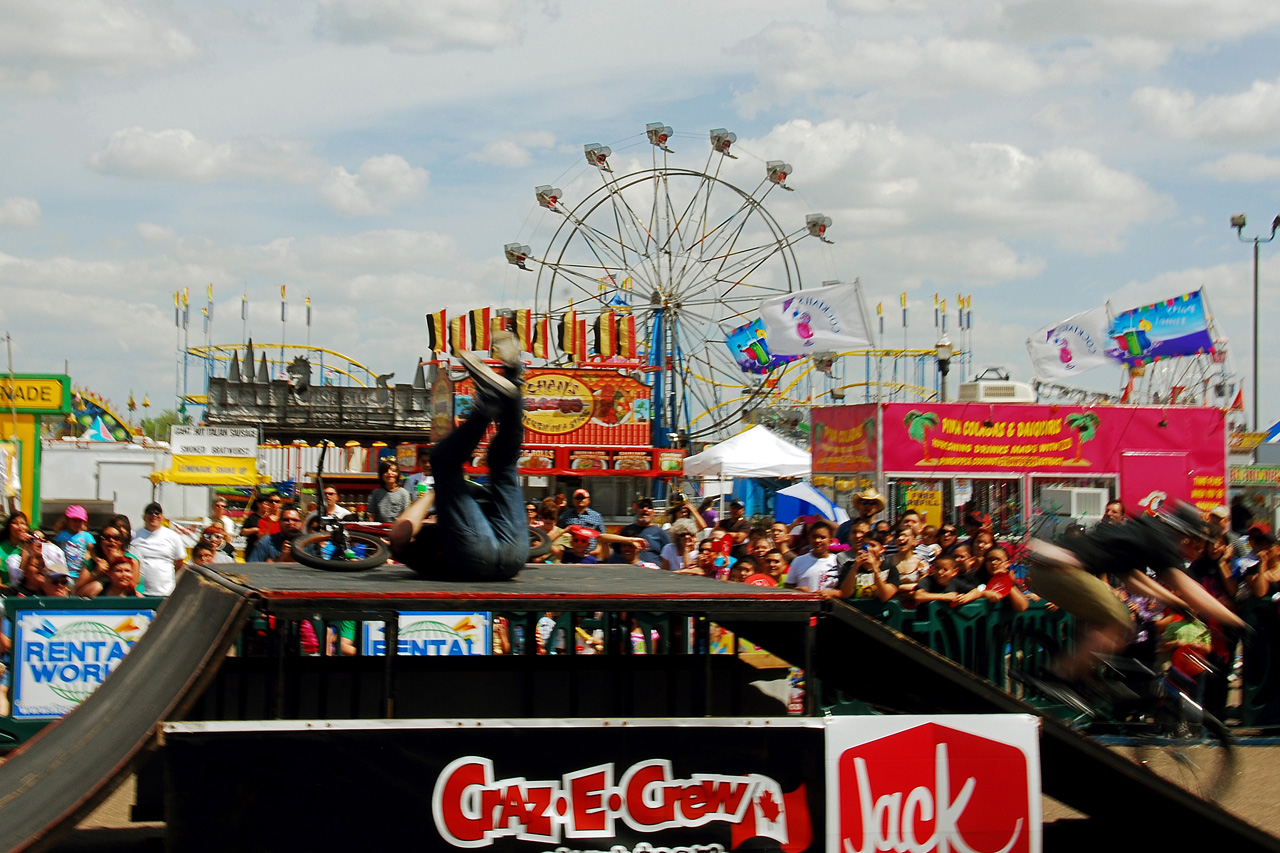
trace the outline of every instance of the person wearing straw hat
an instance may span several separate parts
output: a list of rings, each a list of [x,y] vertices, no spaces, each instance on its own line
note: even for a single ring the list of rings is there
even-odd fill
[[[842,523],[838,529],[836,536],[837,540],[846,544],[851,544],[849,540],[850,531],[854,522],[860,520],[866,522],[869,528],[874,528],[875,517],[884,511],[887,505],[885,497],[873,487],[868,487],[861,492],[854,496],[851,502],[850,519]]]

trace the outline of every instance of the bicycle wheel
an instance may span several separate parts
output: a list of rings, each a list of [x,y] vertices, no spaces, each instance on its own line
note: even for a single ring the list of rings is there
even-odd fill
[[[531,560],[544,556],[550,552],[552,543],[548,536],[541,529],[530,527],[530,544],[529,553],[527,559]]]
[[[1134,749],[1134,758],[1154,772],[1206,800],[1216,801],[1228,791],[1235,779],[1236,755],[1233,736],[1225,725],[1214,716],[1205,712],[1197,724],[1184,719],[1166,736],[1144,737]]]
[[[365,533],[347,532],[352,557],[335,552],[328,533],[316,533],[300,537],[294,542],[292,550],[295,559],[300,563],[309,567],[331,571],[346,572],[363,571],[384,564],[390,557],[390,548],[379,538]]]

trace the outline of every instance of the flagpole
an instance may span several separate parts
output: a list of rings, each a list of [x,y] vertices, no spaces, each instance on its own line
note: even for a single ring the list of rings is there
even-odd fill
[[[309,295],[305,298],[306,330],[306,344],[309,351],[310,349],[311,319],[311,300]]]
[[[182,370],[181,351],[182,322],[181,317],[181,291],[174,291],[175,323],[175,413],[180,408],[181,387],[181,374]]]
[[[188,394],[187,380],[188,372],[189,340],[189,289],[184,288],[183,293],[182,325],[183,345],[182,362],[182,394],[178,411],[181,418],[181,423],[186,423],[186,402]]]
[[[280,353],[280,359],[281,371],[283,371],[285,364],[285,344],[287,333],[287,312],[286,285],[281,284],[281,313],[282,333]]]
[[[245,283],[242,298],[241,312],[242,322],[242,346],[246,344],[247,340],[247,323],[249,306],[247,296],[247,283]]]

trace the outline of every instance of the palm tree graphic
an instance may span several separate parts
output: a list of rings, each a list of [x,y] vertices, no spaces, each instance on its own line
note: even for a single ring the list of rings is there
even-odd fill
[[[904,423],[911,439],[922,444],[924,451],[922,462],[927,462],[931,461],[927,436],[927,430],[937,426],[939,419],[934,412],[921,412],[917,410],[911,410],[904,417]]]
[[[1091,412],[1073,414],[1066,417],[1065,421],[1066,425],[1078,433],[1078,437],[1076,449],[1076,461],[1081,459],[1083,444],[1095,437],[1100,421],[1097,415]]]

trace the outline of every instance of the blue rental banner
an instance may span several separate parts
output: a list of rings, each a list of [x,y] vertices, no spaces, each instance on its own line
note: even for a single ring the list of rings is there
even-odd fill
[[[23,610],[16,613],[13,650],[13,689],[12,714],[13,719],[49,720],[61,717],[90,695],[115,668],[150,625],[155,613],[154,609]]]
[[[489,655],[492,644],[492,621],[488,612],[423,612],[399,612],[398,656],[462,656]],[[380,656],[386,653],[384,622],[376,621],[363,622],[362,654],[366,656]]]
[[[1160,302],[1132,309],[1115,316],[1110,333],[1111,342],[1106,355],[1136,368],[1166,358],[1212,353],[1214,345],[1209,329],[1201,291],[1196,291]]]

